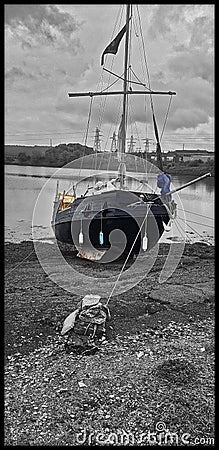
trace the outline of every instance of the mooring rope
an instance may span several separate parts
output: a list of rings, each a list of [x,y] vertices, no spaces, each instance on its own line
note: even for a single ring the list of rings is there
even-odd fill
[[[209,219],[210,220],[214,220],[214,218],[207,216],[206,216],[202,214],[187,210],[186,209],[177,207],[178,210],[190,213],[191,214],[199,216],[203,218]]]
[[[183,230],[183,229],[180,224],[180,223],[177,222],[177,219],[175,219],[175,223],[178,230],[180,234],[184,240],[188,239],[188,241],[192,243],[192,239],[191,241],[190,239],[186,234],[185,230]],[[181,229],[182,231],[182,232],[180,231]]]
[[[33,250],[21,261],[14,267],[10,270],[4,274],[5,276],[10,274],[12,272],[18,267],[27,259],[28,259],[31,254],[35,252],[35,249]]]
[[[189,228],[201,238],[203,238],[203,236],[196,230],[190,225],[187,223],[187,222],[186,220],[186,224]],[[181,220],[183,220],[182,218]]]
[[[147,218],[149,211],[151,207],[152,206],[147,204],[147,210],[144,218],[136,236],[133,243],[131,248],[126,259],[118,276],[113,287],[109,296],[107,300],[106,305],[107,306],[111,298],[116,287],[124,269],[132,251],[139,235],[140,234],[144,224]]]
[[[186,218],[186,222],[194,223],[195,224],[200,225],[204,225],[206,227],[214,229],[214,226],[205,224],[198,222],[187,219]],[[182,217],[178,216],[179,219],[184,220]]]

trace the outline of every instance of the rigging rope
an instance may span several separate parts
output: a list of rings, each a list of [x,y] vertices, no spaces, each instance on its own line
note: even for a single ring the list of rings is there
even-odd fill
[[[116,80],[109,85],[105,88],[100,91],[103,92],[107,90],[111,87],[120,80],[119,79],[120,78],[122,78],[118,76],[118,79],[116,79]]]
[[[139,82],[136,82],[132,81],[133,84],[137,84],[141,85],[146,88],[146,89],[150,91],[150,90],[145,83],[143,83],[135,73],[132,68],[130,69],[132,73],[138,81]]]
[[[119,104],[117,101],[117,118],[115,122],[116,123],[118,123],[119,119],[119,117],[121,114],[121,106],[122,102],[120,97]],[[109,129],[108,128],[108,133],[105,144],[105,148],[104,149],[106,150],[110,136],[110,135],[112,131],[113,126],[115,127],[114,123],[113,125],[112,123]],[[111,157],[111,151],[110,153],[110,159]]]
[[[146,52],[145,47],[143,35],[142,29],[140,16],[139,12],[138,5],[136,5],[137,9],[139,25],[140,33],[141,36],[143,49],[143,53],[145,64],[148,79],[149,89],[150,91],[151,89],[150,76],[148,67],[147,62]],[[153,106],[152,96],[150,93],[150,98]]]
[[[145,65],[143,63],[143,58],[142,54],[143,46],[142,44],[141,46],[140,39],[143,40],[142,35],[139,39],[139,34],[135,31],[136,36],[138,39],[137,38],[139,52],[140,58],[141,68],[144,81],[145,80],[147,79],[147,75]],[[133,18],[133,23],[137,31],[137,21],[135,9],[134,10],[135,14]]]
[[[167,120],[169,113],[172,100],[172,96],[171,94],[170,98],[166,114],[162,130],[160,137],[160,142],[161,142],[163,135]]]
[[[88,134],[90,121],[92,106],[93,101],[93,97],[90,98],[90,103],[88,117],[87,126],[85,136],[84,147],[83,152],[83,156],[81,157],[81,161],[79,173],[79,178],[81,173],[83,163],[83,159],[85,155],[85,146],[86,148]]]
[[[120,79],[124,81],[124,73],[121,75],[119,75],[109,70],[104,67],[104,69],[103,70],[110,73],[119,79]],[[134,81],[131,79],[127,79],[127,83],[133,84],[142,85],[145,87],[147,86],[142,82],[141,81],[139,82]],[[131,67],[131,64],[129,67],[129,72],[131,72],[131,70],[136,77],[137,77],[134,73],[134,72]]]
[[[164,131],[167,121],[169,113],[172,100],[172,96],[171,94],[170,98],[164,122],[162,130],[159,141],[161,142],[163,135]],[[146,88],[147,90],[151,90],[145,85],[147,84],[143,83],[135,73],[131,67],[131,70],[133,74],[139,82],[139,84]],[[154,111],[152,107],[152,111],[154,114]],[[131,82],[134,83],[136,82]],[[151,98],[151,95],[150,96]]]
[[[107,96],[103,98],[101,97],[100,97],[99,116],[98,128],[101,128],[102,123],[107,100]],[[123,14],[124,9],[124,5],[123,4],[120,8],[120,10],[118,13],[114,28],[111,36],[111,40],[112,40],[117,26],[118,27],[120,28]],[[114,62],[114,57],[112,60],[110,69],[112,70]],[[108,78],[108,83],[106,84],[110,84],[111,74],[110,74]],[[104,67],[103,65],[102,74],[104,73]],[[106,55],[106,59],[107,61],[107,56],[109,55]]]
[[[152,94],[150,92],[150,99],[151,107],[153,118],[154,130],[157,141],[157,159],[159,168],[162,169],[163,167],[162,163],[161,150],[160,144],[166,124],[167,119],[169,112],[170,107],[172,98],[172,94],[171,96],[171,100],[170,100],[163,127],[160,139],[159,136],[156,121]],[[141,21],[138,6],[136,4],[137,8],[138,17],[140,33],[142,41],[144,59],[148,80],[149,89],[151,92],[151,87],[150,76],[148,67],[147,62],[146,51],[145,46],[142,29]]]
[[[85,138],[84,147],[85,145],[86,147],[88,134],[90,121],[91,115],[92,105],[93,101],[93,97],[91,97],[90,102],[88,117],[87,126],[86,131]]]
[[[132,113],[129,112],[130,118],[131,116],[134,123],[135,128],[137,137],[139,144],[139,146],[141,146],[140,141],[140,137],[139,135],[136,121],[134,117],[134,112],[132,104],[132,99],[130,99],[129,104],[130,106],[129,111],[132,111],[130,112]]]

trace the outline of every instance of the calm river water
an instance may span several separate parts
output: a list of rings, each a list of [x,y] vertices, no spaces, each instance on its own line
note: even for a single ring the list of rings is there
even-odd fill
[[[31,240],[36,239],[53,243],[54,236],[50,224],[52,214],[53,202],[55,195],[57,180],[60,180],[59,190],[68,189],[72,183],[77,178],[78,172],[74,169],[67,168],[59,170],[55,168],[26,166],[6,165],[5,168],[5,242],[19,242],[23,240]],[[212,243],[214,242],[214,177],[205,179],[174,194],[173,197],[177,204],[178,209],[177,220],[175,221],[171,231],[165,232],[162,238],[163,243],[185,239],[189,242],[202,241]],[[186,176],[172,176],[172,189],[180,186],[197,177]],[[150,174],[148,182],[151,188],[158,193],[160,191],[156,187],[156,174]],[[84,193],[89,181],[83,180],[78,187],[78,194]],[[138,181],[129,179],[129,187],[133,189],[139,185]],[[84,177],[89,177],[89,170],[83,172]],[[54,178],[50,178],[53,174]]]

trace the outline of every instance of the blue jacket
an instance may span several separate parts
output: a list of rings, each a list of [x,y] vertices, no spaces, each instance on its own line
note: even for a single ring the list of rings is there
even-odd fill
[[[161,194],[166,194],[170,192],[170,186],[171,180],[169,175],[163,172],[163,173],[158,174],[157,179],[157,185],[160,189],[161,187]]]

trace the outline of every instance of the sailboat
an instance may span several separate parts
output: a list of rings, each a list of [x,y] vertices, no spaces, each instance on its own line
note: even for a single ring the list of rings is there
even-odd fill
[[[144,252],[148,252],[155,246],[176,216],[177,205],[171,198],[171,194],[163,196],[146,189],[132,190],[127,187],[126,160],[127,120],[128,102],[129,96],[149,95],[151,106],[154,131],[156,140],[157,170],[163,172],[162,152],[153,103],[153,96],[160,95],[174,96],[177,92],[167,91],[154,91],[150,87],[146,89],[142,82],[143,89],[132,89],[132,81],[128,79],[129,73],[130,24],[132,20],[132,5],[126,5],[126,22],[122,29],[104,50],[101,60],[103,66],[106,53],[117,54],[121,41],[125,39],[124,52],[124,63],[123,76],[116,76],[123,80],[123,91],[108,90],[93,92],[77,92],[68,94],[69,98],[82,97],[88,97],[116,95],[122,96],[122,112],[118,134],[118,163],[117,176],[110,179],[105,183],[98,181],[82,195],[78,197],[74,185],[72,192],[56,192],[53,209],[52,224],[56,239],[63,243],[72,244],[76,247],[79,257],[95,261],[107,261],[112,260],[124,253],[132,256]],[[211,174],[207,174],[193,181],[194,182]],[[124,240],[120,239],[122,233]],[[112,245],[112,236],[114,237]]]

